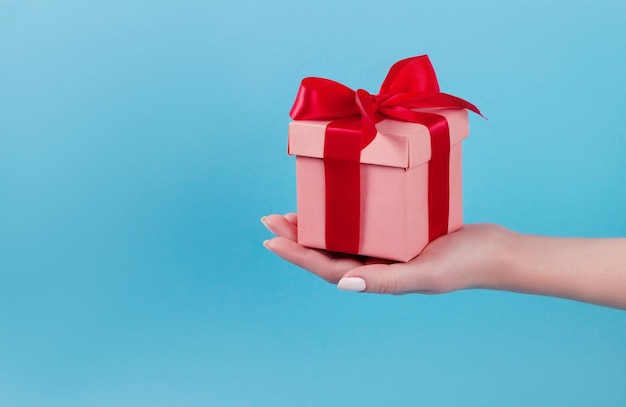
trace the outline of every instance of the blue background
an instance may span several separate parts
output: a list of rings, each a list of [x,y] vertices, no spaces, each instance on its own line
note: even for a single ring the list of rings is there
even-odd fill
[[[260,243],[270,236],[258,220],[263,215],[295,210],[294,159],[285,155],[288,113],[301,77],[322,76],[376,92],[390,65],[401,58],[429,53],[443,90],[475,102],[490,120],[472,117],[472,135],[464,145],[465,220],[497,222],[520,232],[562,236],[625,236],[626,67],[626,4],[622,1],[458,1],[292,1],[36,1],[0,0],[0,406],[180,406],[508,405],[622,406],[626,404],[626,312],[563,300],[479,290],[436,296],[379,296],[344,293],[270,254]]]

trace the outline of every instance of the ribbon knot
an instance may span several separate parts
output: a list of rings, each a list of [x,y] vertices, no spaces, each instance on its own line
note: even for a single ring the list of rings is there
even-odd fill
[[[373,95],[363,89],[353,90],[337,82],[328,79],[311,77],[303,79],[290,114],[293,120],[330,120],[325,132],[324,149],[324,162],[326,189],[326,248],[330,250],[358,254],[360,238],[360,155],[362,150],[373,141],[377,133],[376,124],[385,118],[422,124],[430,130],[432,152],[429,167],[429,239],[433,240],[447,232],[449,204],[449,162],[450,144],[448,124],[444,116],[418,111],[429,108],[462,108],[470,110],[482,116],[476,106],[462,99],[440,92],[436,74],[427,55],[403,59],[393,65],[382,84],[378,94]]]
[[[370,110],[374,112],[374,113],[378,111],[378,107],[381,99],[379,95],[372,95],[367,91],[363,89],[357,89],[356,94],[355,103],[366,103],[370,106]],[[361,114],[367,114],[367,111],[361,111]]]

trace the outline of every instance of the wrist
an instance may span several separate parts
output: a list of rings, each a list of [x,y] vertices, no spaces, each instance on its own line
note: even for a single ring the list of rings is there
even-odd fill
[[[519,233],[504,228],[497,244],[498,249],[496,267],[492,284],[489,288],[497,290],[544,295],[559,296],[558,292],[562,287],[560,270],[551,264],[554,257],[554,252],[561,253],[557,239]]]
[[[508,290],[518,279],[517,274],[518,266],[517,268],[516,249],[520,242],[522,235],[518,233],[498,225],[489,225],[490,229],[486,239],[487,243],[484,255],[485,256],[484,267],[479,285],[479,288],[498,290]]]

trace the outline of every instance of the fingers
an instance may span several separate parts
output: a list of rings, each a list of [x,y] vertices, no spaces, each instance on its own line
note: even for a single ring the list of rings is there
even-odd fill
[[[297,214],[295,213],[288,213],[284,215],[285,219],[286,219],[295,226],[297,226]]]
[[[350,270],[363,264],[354,258],[334,258],[328,253],[324,251],[307,248],[299,245],[289,238],[280,236],[264,242],[264,244],[268,249],[284,259],[332,283],[336,283]]]
[[[310,249],[297,244],[297,215],[294,213],[288,213],[283,216],[279,215],[271,215],[263,217],[261,220],[268,229],[278,237],[265,241],[264,245],[271,251],[290,262],[332,283],[337,283],[346,272],[364,263],[351,256],[337,256],[322,250]]]
[[[297,228],[294,222],[296,222],[296,218],[295,214],[288,214],[284,216],[274,214],[261,218],[262,223],[273,233],[277,236],[286,238],[293,241],[297,241]]]

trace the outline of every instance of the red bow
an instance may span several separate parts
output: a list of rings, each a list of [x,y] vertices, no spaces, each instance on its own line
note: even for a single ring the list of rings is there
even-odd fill
[[[326,248],[330,250],[358,254],[360,237],[360,152],[377,136],[376,123],[384,119],[392,119],[423,124],[429,128],[431,139],[432,154],[429,166],[429,237],[431,241],[447,232],[449,208],[449,164],[450,142],[448,123],[444,116],[413,110],[424,108],[464,108],[481,115],[476,106],[462,99],[440,92],[436,75],[427,55],[401,60],[393,65],[383,83],[378,95],[373,95],[362,89],[355,91],[337,82],[328,79],[311,77],[303,79],[290,114],[293,120],[331,120],[325,131],[324,160],[326,191]]]

